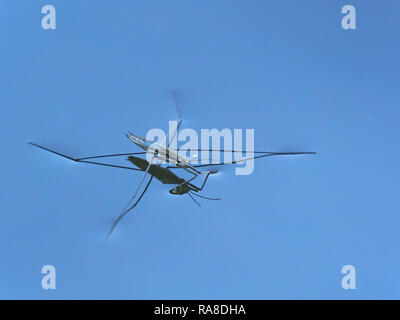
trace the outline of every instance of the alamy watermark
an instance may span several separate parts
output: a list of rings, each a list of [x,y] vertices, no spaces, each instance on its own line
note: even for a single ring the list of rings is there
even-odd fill
[[[44,276],[43,277],[41,283],[43,289],[45,290],[52,289],[52,290],[56,289],[56,270],[54,266],[50,265],[46,265],[42,267],[41,273],[46,275]]]
[[[52,5],[44,5],[41,10],[42,14],[44,14],[41,21],[42,28],[45,30],[56,30],[56,8]],[[346,5],[341,8],[341,13],[345,15],[342,19],[341,24],[342,28],[346,30],[356,30],[356,8],[352,5]]]
[[[55,30],[56,28],[56,10],[54,6],[52,5],[45,5],[44,7],[43,5],[41,12],[46,15],[44,16],[43,16],[41,21],[41,25],[44,30],[50,30],[48,29]]]
[[[342,25],[343,30],[350,30],[348,29],[355,30],[356,28],[356,10],[354,6],[350,5],[346,5],[342,7],[341,13],[346,15],[342,18],[341,26]]]
[[[245,129],[245,146],[243,146],[243,129],[230,129],[226,128],[221,130],[215,129],[200,129],[200,137],[194,129],[188,128],[183,129],[177,132],[177,121],[169,121],[169,129],[168,136],[161,128],[154,128],[148,131],[146,135],[146,141],[152,142],[155,145],[159,145],[166,147],[168,142],[170,148],[177,151],[179,155],[188,159],[191,163],[200,164],[230,164],[235,163],[244,165],[235,168],[235,175],[250,175],[254,170],[254,129]],[[150,161],[153,155],[152,153],[146,153],[147,160]],[[178,147],[179,142],[184,143]],[[161,160],[161,164],[166,162]],[[172,137],[171,141],[168,140]]]
[[[346,265],[342,267],[341,273],[346,275],[342,278],[341,284],[342,288],[346,290],[351,289],[353,290],[356,289],[356,270],[354,266],[352,265]]]

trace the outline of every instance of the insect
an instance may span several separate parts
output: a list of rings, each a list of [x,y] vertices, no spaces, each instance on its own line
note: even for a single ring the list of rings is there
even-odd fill
[[[28,143],[34,146],[70,160],[76,162],[144,172],[135,192],[121,213],[112,225],[107,237],[109,238],[120,220],[139,203],[154,178],[165,184],[175,185],[169,192],[174,195],[182,195],[186,194],[198,205],[200,205],[193,196],[208,200],[221,200],[218,198],[211,198],[198,194],[204,187],[210,175],[217,173],[215,169],[202,172],[200,168],[237,164],[246,161],[270,156],[285,155],[315,154],[315,152],[274,152],[254,151],[250,152],[254,156],[236,161],[222,163],[206,164],[193,164],[192,161],[198,161],[198,158],[190,159],[182,155],[176,150],[170,146],[178,131],[182,123],[176,96],[176,94],[173,95],[179,119],[176,127],[170,138],[167,134],[161,143],[153,143],[139,136],[129,132],[126,135],[129,140],[144,150],[139,152],[112,154],[75,158],[50,149],[32,142]],[[99,162],[102,159],[127,156],[127,160],[136,167]],[[238,150],[210,149],[180,149],[180,151],[238,152],[243,152]],[[174,173],[171,169],[182,169],[193,176],[189,179],[185,180]],[[206,175],[201,186],[197,186],[192,182],[200,175]],[[148,174],[150,177],[141,194],[138,198],[137,196]],[[136,156],[148,154],[149,161]]]

